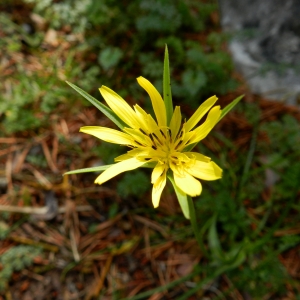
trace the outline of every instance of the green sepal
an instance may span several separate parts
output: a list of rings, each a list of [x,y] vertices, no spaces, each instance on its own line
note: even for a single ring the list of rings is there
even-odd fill
[[[93,105],[97,108],[113,122],[117,126],[118,126],[122,131],[124,127],[128,127],[128,125],[121,120],[110,108],[103,104],[95,98],[93,97],[83,90],[75,85],[67,81],[65,82],[72,87],[75,90],[85,98]]]
[[[78,170],[69,171],[63,174],[64,175],[76,174],[81,173],[95,172],[99,172],[103,171],[107,169],[111,166],[113,165],[105,165],[103,166],[93,167],[89,168],[77,169]]]
[[[229,112],[234,108],[237,103],[238,105],[238,102],[245,96],[243,95],[242,95],[238,97],[230,103],[223,109],[222,108],[220,119],[219,117],[219,121]]]
[[[176,184],[173,177],[173,174],[168,174],[167,176],[170,181],[171,182],[173,186],[179,203],[183,213],[185,217],[185,218],[190,219],[190,211],[189,209],[187,196]]]
[[[199,142],[191,144],[184,148],[183,152],[190,152],[198,143]]]
[[[166,111],[167,121],[167,125],[169,126],[173,113],[172,93],[171,92],[170,72],[169,63],[169,57],[167,45],[166,44],[165,49],[164,63],[163,78],[163,97],[165,105]]]

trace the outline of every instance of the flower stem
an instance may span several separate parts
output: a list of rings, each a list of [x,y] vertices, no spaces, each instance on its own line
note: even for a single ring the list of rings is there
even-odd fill
[[[207,256],[207,252],[203,243],[201,236],[201,231],[198,226],[195,209],[194,204],[194,203],[191,197],[187,195],[188,206],[189,210],[190,219],[191,223],[194,233],[195,237],[200,248],[204,256]]]

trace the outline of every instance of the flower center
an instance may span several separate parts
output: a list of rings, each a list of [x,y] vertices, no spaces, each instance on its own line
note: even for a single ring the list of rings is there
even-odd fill
[[[185,134],[183,126],[174,138],[174,132],[172,138],[172,133],[170,127],[160,128],[151,128],[149,125],[149,128],[143,130],[142,128],[136,129],[126,129],[126,132],[130,133],[134,139],[135,144],[131,154],[132,155],[142,160],[147,161],[159,162],[161,165],[165,165],[166,169],[170,168],[174,169],[175,167],[179,172],[184,169],[192,160],[182,151],[186,144]]]

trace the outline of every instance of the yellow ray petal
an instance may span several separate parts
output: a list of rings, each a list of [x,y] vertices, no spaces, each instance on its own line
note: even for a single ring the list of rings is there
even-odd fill
[[[150,133],[154,133],[158,135],[161,139],[161,136],[160,129],[156,122],[150,114],[148,114],[147,118],[147,122],[148,130]]]
[[[152,143],[150,138],[142,133],[142,132],[136,129],[126,128],[122,129],[130,136],[131,136],[134,141],[138,143],[137,144],[136,146],[140,145],[146,146],[150,146],[151,148]]]
[[[157,208],[159,204],[162,192],[166,184],[166,172],[163,172],[163,173],[154,184],[153,186],[152,193],[152,200],[154,208]]]
[[[96,126],[85,126],[80,128],[80,132],[84,132],[84,133],[92,135],[98,138],[107,142],[118,144],[127,145],[131,145],[133,144],[133,140],[131,136],[125,133],[112,129],[104,127]]]
[[[164,102],[161,96],[154,86],[146,79],[142,77],[138,77],[137,80],[140,86],[141,86],[146,90],[150,97],[156,118],[159,126],[163,127],[167,127],[166,111]]]
[[[178,151],[182,151],[186,146],[186,145],[190,144],[190,141],[193,140],[194,136],[195,136],[195,132],[193,131],[189,131],[191,132],[184,133],[182,138],[183,139],[179,140],[181,144],[177,147]]]
[[[120,155],[114,158],[115,163],[116,162],[119,162],[133,158],[133,156],[132,156],[127,153]]]
[[[214,106],[210,111],[205,122],[194,130],[195,134],[193,138],[190,140],[189,144],[195,143],[200,141],[200,140],[204,139],[216,124],[220,118],[221,112],[220,106]]]
[[[133,157],[133,156],[136,157],[141,157],[139,156],[148,157],[154,156],[153,155],[154,150],[150,148],[136,148],[138,149],[134,149],[127,152],[127,153]]]
[[[177,186],[185,193],[191,196],[192,197],[200,195],[202,191],[202,186],[200,182],[188,173],[180,174],[176,172],[174,172],[174,179]]]
[[[158,163],[153,170],[151,177],[151,183],[156,183],[159,178],[164,172],[166,168],[166,165],[164,164],[160,164]]]
[[[109,168],[106,170],[96,178],[95,183],[100,184],[104,183],[105,182],[119,174],[126,171],[133,170],[141,166],[147,162],[142,162],[138,160],[135,158],[130,158],[130,159],[119,162],[113,165]]]
[[[153,157],[153,152],[151,152],[152,149],[150,150],[146,148],[146,149],[137,148],[129,151],[125,154],[123,154],[115,158],[115,162],[120,161],[126,160],[134,157],[142,161],[142,159],[149,158]]]
[[[141,130],[142,128],[147,134],[148,126],[147,121],[148,115],[138,104],[134,105],[134,109],[136,114],[136,116],[141,126]]]
[[[182,115],[181,117],[180,107],[178,106],[176,106],[170,122],[170,126],[172,138],[174,140],[177,135],[181,125]]]
[[[185,128],[186,132],[187,132],[193,129],[197,124],[200,120],[208,111],[215,103],[218,99],[216,96],[212,96],[199,106],[199,107],[196,111],[185,124]]]
[[[197,152],[182,152],[185,153],[189,158],[198,160],[199,161],[206,162],[210,162],[211,160],[211,158],[201,154]]]
[[[134,149],[129,151],[125,154],[119,156],[114,159],[115,162],[126,160],[134,157],[139,160],[141,161],[150,162],[154,160],[155,160],[154,157],[155,153],[154,153],[153,149],[143,148],[137,148],[139,149]]]
[[[137,112],[145,118],[147,117],[148,113],[142,108],[137,104],[133,106],[135,107],[134,108],[136,112],[137,114]]]
[[[126,101],[111,89],[105,86],[102,86],[99,90],[109,107],[127,124],[131,127],[134,128],[138,128],[140,127],[134,111]]]
[[[212,161],[210,162],[196,161],[194,165],[189,168],[187,168],[187,170],[191,175],[200,179],[211,181],[209,180],[216,180],[221,178],[222,176],[222,169]]]

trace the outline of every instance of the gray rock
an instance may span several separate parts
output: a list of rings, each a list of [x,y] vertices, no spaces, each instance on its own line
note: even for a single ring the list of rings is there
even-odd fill
[[[234,62],[238,70],[246,79],[252,92],[262,95],[271,99],[275,99],[285,101],[289,104],[299,104],[300,94],[300,0],[219,0],[219,4],[221,13],[221,23],[224,31],[229,32],[232,37],[229,43],[229,48],[232,54]]]

